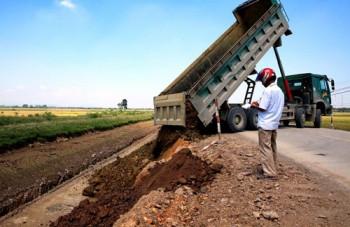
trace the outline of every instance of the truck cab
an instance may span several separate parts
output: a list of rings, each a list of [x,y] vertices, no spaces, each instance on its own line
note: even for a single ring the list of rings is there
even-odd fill
[[[332,88],[334,91],[334,81],[330,79],[325,75],[314,74],[310,73],[299,74],[291,75],[287,76],[288,83],[293,97],[294,102],[295,100],[300,105],[304,105],[304,106],[316,104],[316,109],[319,109],[323,115],[329,115],[332,113],[331,96],[331,92],[329,82],[331,82]],[[278,86],[282,89],[284,93],[286,93],[282,78],[278,78]]]

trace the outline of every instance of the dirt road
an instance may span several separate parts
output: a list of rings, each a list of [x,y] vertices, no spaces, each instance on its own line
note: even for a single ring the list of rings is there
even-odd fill
[[[92,166],[78,175],[59,186],[47,194],[37,199],[20,209],[19,213],[0,220],[0,226],[26,226],[30,227],[37,226],[47,226],[52,222],[54,222],[57,218],[70,212],[83,200],[88,197],[82,195],[83,190],[89,185],[88,181],[94,172],[115,161],[116,157],[124,157],[137,149],[143,145],[156,139],[157,132],[153,132],[126,148],[106,159]]]
[[[222,143],[212,143],[217,139],[217,135],[209,136],[196,140],[186,138],[178,141],[175,146],[170,149],[173,153],[177,147],[181,147],[179,155],[167,161],[163,160],[150,162],[147,150],[134,152],[122,159],[118,159],[99,170],[89,180],[91,189],[91,198],[85,199],[68,214],[51,224],[58,226],[79,226],[83,223],[98,226],[180,226],[332,226],[350,226],[350,203],[349,190],[326,177],[303,167],[290,159],[281,156],[278,169],[279,173],[278,181],[257,180],[256,176],[260,170],[258,148],[256,143],[240,134],[222,134]],[[15,216],[2,220],[0,225],[34,226],[27,217],[25,209]],[[42,211],[35,215],[33,219],[39,219],[38,215],[43,215],[51,209],[71,210],[72,206],[65,206],[62,198],[62,203],[47,207]],[[46,226],[50,224],[49,220],[40,219],[40,225]],[[30,206],[34,209],[39,206],[35,202]],[[132,182],[119,181],[127,177]],[[169,134],[169,139],[175,132]],[[192,152],[188,153],[188,147]]]
[[[59,138],[56,142],[42,144],[38,143],[0,155],[0,216],[1,216],[30,201],[36,198],[65,181],[78,174],[92,165],[117,153],[131,144],[147,135],[158,131],[157,127],[153,126],[153,122],[149,121],[122,127],[107,131],[90,133],[80,137],[74,138]]]

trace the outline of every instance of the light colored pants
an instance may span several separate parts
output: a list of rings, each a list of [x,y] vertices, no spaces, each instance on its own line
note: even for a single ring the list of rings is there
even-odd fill
[[[276,169],[277,161],[277,147],[276,143],[277,135],[277,130],[264,130],[261,128],[259,128],[258,137],[259,135],[259,149],[261,157],[262,167],[265,175],[270,176],[277,176],[277,167]]]

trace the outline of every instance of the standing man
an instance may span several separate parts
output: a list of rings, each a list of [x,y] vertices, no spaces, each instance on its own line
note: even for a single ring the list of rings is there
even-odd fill
[[[251,103],[251,108],[255,108],[258,109],[258,127],[259,145],[259,149],[261,156],[262,166],[264,174],[258,176],[258,179],[276,179],[277,175],[277,170],[276,166],[277,162],[277,147],[276,142],[278,125],[282,114],[284,103],[284,95],[282,91],[278,86],[276,82],[276,74],[271,68],[265,68],[260,71],[255,81],[261,81],[265,89],[261,98],[260,102],[255,101]]]

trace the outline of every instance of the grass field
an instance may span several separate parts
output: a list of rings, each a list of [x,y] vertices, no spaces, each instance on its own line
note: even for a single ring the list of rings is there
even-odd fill
[[[142,111],[130,110],[124,111],[105,109],[57,109],[3,108],[0,111],[0,153],[6,150],[23,146],[35,142],[42,142],[53,141],[60,137],[72,137],[79,136],[87,132],[94,131],[107,130],[124,125],[152,119],[153,117],[153,111]],[[333,128],[340,130],[350,131],[350,113],[339,113],[335,112],[333,118]],[[331,116],[322,116],[322,128],[331,128]],[[313,126],[313,122],[306,122],[306,126]]]
[[[341,113],[335,112],[333,115],[333,125],[334,129],[349,131],[350,131],[350,113]],[[331,116],[322,116],[322,127],[325,128],[331,128]]]
[[[46,112],[50,112],[56,116],[60,117],[67,116],[80,116],[85,115],[89,113],[103,112],[107,110],[105,109],[82,109],[54,108],[4,108],[0,108],[0,116],[18,116],[25,117],[33,115],[41,115],[45,113]]]
[[[35,142],[42,142],[53,141],[60,137],[75,137],[91,131],[97,131],[106,130],[128,124],[135,123],[141,121],[153,119],[153,111],[142,111],[130,110],[124,111],[104,109],[29,109],[25,108],[11,109],[0,109],[0,153],[6,150],[23,146]]]

